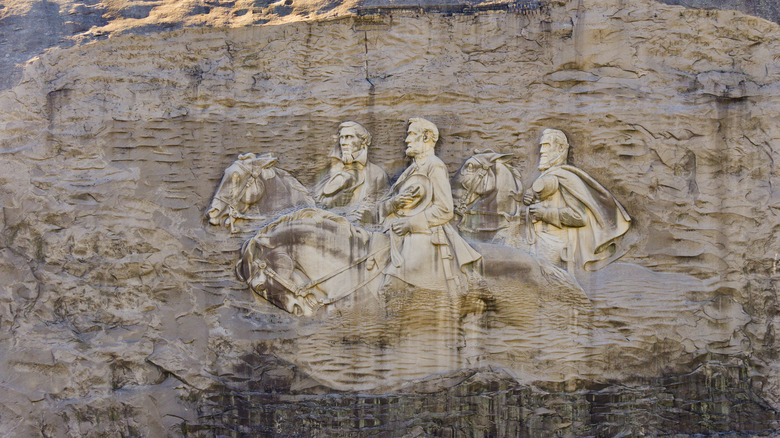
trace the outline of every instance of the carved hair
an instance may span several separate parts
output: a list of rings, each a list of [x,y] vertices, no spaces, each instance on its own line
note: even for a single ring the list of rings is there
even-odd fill
[[[558,149],[568,150],[569,146],[568,140],[564,132],[560,130],[548,128],[542,132],[542,137],[546,136],[550,138]]]
[[[409,125],[416,124],[425,132],[429,132],[431,134],[431,138],[434,144],[438,141],[439,135],[438,129],[435,124],[423,118],[414,117],[409,119]]]
[[[361,140],[361,144],[365,149],[371,145],[372,137],[369,131],[363,126],[356,122],[350,121],[342,122],[338,127],[339,134],[343,128],[354,128],[356,132],[357,137]]]

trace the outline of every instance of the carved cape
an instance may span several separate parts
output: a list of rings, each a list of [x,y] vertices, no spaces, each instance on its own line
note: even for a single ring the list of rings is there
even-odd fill
[[[583,205],[585,225],[580,227],[569,227],[569,242],[562,256],[563,261],[573,261],[578,268],[590,271],[598,270],[623,254],[616,249],[615,241],[629,230],[631,219],[625,209],[609,191],[583,170],[569,165],[559,165],[548,169],[538,179],[551,176],[557,179],[558,189],[566,206]]]

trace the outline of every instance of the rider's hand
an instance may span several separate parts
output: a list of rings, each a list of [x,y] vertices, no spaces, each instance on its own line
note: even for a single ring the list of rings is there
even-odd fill
[[[397,210],[401,209],[412,202],[414,198],[411,194],[407,193],[402,193],[393,198],[393,205],[396,211]]]
[[[365,214],[369,211],[369,207],[365,205],[360,205],[346,214],[347,219],[351,222],[357,222],[362,221]]]
[[[542,219],[544,216],[547,210],[547,208],[542,206],[538,204],[533,204],[528,207],[528,211],[531,216],[536,219]]]
[[[530,205],[535,202],[536,198],[536,194],[535,193],[532,189],[528,189],[525,193],[523,197],[523,203],[526,205]]]
[[[411,232],[411,228],[409,224],[407,219],[397,219],[392,223],[391,228],[395,234],[400,235],[398,236],[403,236]]]

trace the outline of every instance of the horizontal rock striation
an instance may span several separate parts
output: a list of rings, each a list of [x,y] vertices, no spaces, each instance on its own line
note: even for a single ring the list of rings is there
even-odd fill
[[[178,29],[197,27],[237,27],[268,24],[275,25],[292,22],[328,19],[389,9],[422,10],[449,13],[470,13],[489,10],[527,11],[545,7],[549,0],[525,0],[503,1],[477,0],[416,0],[412,1],[358,0],[339,1],[333,0],[221,0],[217,1],[179,0],[140,1],[130,0],[89,0],[85,1],[59,0],[40,1],[34,0],[6,0],[0,7],[0,50],[4,55],[0,60],[0,89],[10,88],[21,80],[23,64],[52,48],[62,48],[104,39],[126,33],[151,35]],[[734,9],[776,22],[780,21],[780,12],[771,0],[664,0],[665,3],[705,9]]]
[[[497,435],[533,435],[542,430],[566,434],[767,433],[777,426],[780,391],[777,333],[780,328],[777,297],[780,199],[778,195],[780,39],[777,24],[736,12],[692,10],[643,0],[556,2],[542,10],[439,14],[402,10],[275,26],[191,28],[150,36],[122,35],[80,46],[53,50],[28,64],[17,86],[0,93],[0,273],[0,386],[0,434],[7,436],[204,435],[227,433],[307,434],[328,426],[335,433],[459,434],[467,428]],[[543,332],[519,325],[476,336],[476,369],[448,379],[399,378],[363,397],[336,385],[344,375],[321,374],[315,360],[296,350],[317,340],[335,354],[356,351],[364,338],[336,340],[318,329],[335,321],[297,319],[254,297],[232,273],[239,249],[252,230],[234,235],[208,225],[204,213],[225,168],[242,152],[275,153],[281,166],[310,188],[324,172],[338,122],[355,119],[374,134],[371,159],[396,177],[404,168],[405,121],[412,116],[429,117],[442,131],[437,152],[452,173],[475,148],[511,152],[527,186],[536,175],[540,129],[553,126],[565,130],[572,144],[570,162],[594,176],[620,200],[632,217],[631,247],[621,261],[643,266],[669,281],[631,287],[594,278],[593,320],[565,341],[577,343],[578,362],[565,363],[566,342],[550,353]],[[568,327],[558,313],[529,313],[522,309],[557,330]],[[461,409],[470,412],[459,419],[442,419]],[[345,364],[364,362],[343,354]],[[139,6],[127,19],[147,13]],[[402,405],[400,418],[388,413]]]

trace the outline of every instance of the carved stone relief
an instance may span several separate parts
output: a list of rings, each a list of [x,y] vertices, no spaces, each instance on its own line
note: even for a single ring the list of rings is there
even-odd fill
[[[493,240],[502,241],[515,236],[517,223],[525,220],[520,199],[524,190],[519,171],[509,163],[514,157],[510,154],[504,154],[487,151],[481,152],[476,149],[474,155],[466,160],[453,177],[452,181],[453,197],[456,206],[454,211],[458,217],[457,224],[458,231],[463,235],[476,240],[489,241]]]
[[[314,191],[318,205],[326,209],[341,208],[346,216],[357,222],[370,223],[376,222],[376,202],[388,188],[388,177],[384,169],[368,160],[369,149],[371,145],[372,138],[367,129],[358,123],[349,121],[340,124],[338,128],[338,144],[329,156],[331,164],[326,175],[317,185]]]
[[[453,178],[456,189],[454,197],[446,166],[433,153],[439,134],[436,125],[424,119],[414,118],[409,120],[406,155],[414,160],[388,190],[385,170],[365,159],[371,134],[355,121],[339,125],[340,154],[316,189],[319,201],[338,210],[332,213],[304,210],[279,217],[279,212],[309,201],[309,197],[290,197],[290,186],[298,193],[305,193],[300,184],[286,173],[278,179],[288,181],[277,190],[264,188],[281,171],[273,167],[277,160],[269,155],[244,154],[228,169],[207,213],[213,225],[221,216],[232,229],[235,219],[266,219],[246,214],[248,210],[278,216],[243,245],[236,273],[251,289],[275,305],[295,315],[311,316],[321,307],[368,288],[375,296],[395,278],[412,288],[467,294],[470,287],[478,287],[485,264],[488,272],[500,272],[459,234],[458,229],[485,243],[507,244],[527,253],[504,261],[506,271],[531,255],[546,274],[568,285],[574,293],[582,293],[574,274],[581,269],[596,270],[615,260],[620,255],[614,247],[621,236],[629,230],[630,218],[618,201],[586,172],[565,164],[569,146],[564,132],[548,128],[542,133],[539,170],[543,172],[524,193],[519,172],[508,163],[512,155],[481,151],[467,159]],[[357,219],[380,218],[381,233],[349,224]],[[325,229],[334,233],[331,237],[317,237]],[[355,164],[351,174],[343,168]]]
[[[540,161],[538,169],[543,173],[533,182],[533,186],[524,193],[523,201],[527,206],[527,244],[531,246],[535,254],[566,268],[571,272],[581,269],[594,270],[604,266],[623,254],[615,249],[616,241],[628,231],[631,219],[625,210],[612,194],[584,171],[566,164],[569,146],[567,138],[561,130],[547,129],[543,132],[540,142]]]
[[[246,153],[238,156],[237,160],[224,171],[224,176],[212,199],[206,214],[211,225],[225,226],[232,232],[238,232],[237,222],[266,220],[268,213],[276,213],[297,207],[314,205],[314,201],[305,187],[286,171],[276,167],[277,158],[268,153],[258,156],[253,153]]]
[[[352,121],[339,125],[339,142],[326,175],[315,187],[320,207],[334,201],[331,211],[315,208],[290,210],[289,185],[276,186],[288,191],[264,190],[266,200],[280,199],[252,212],[263,216],[262,226],[242,246],[235,273],[254,293],[285,312],[307,319],[317,334],[296,341],[294,351],[278,353],[297,364],[311,364],[315,357],[340,362],[347,354],[367,358],[359,367],[370,369],[377,360],[387,364],[363,377],[337,367],[306,365],[306,371],[331,386],[344,389],[369,389],[464,367],[498,365],[517,372],[529,367],[554,379],[600,372],[582,367],[596,350],[584,341],[601,326],[600,304],[641,284],[653,312],[653,293],[668,294],[670,274],[660,274],[630,263],[612,263],[629,250],[623,236],[630,232],[631,218],[611,192],[583,170],[566,163],[570,145],[563,131],[545,128],[540,135],[539,174],[524,191],[521,173],[512,165],[513,154],[476,150],[449,181],[447,166],[434,154],[439,132],[435,124],[420,118],[411,118],[407,126],[406,153],[412,162],[388,188],[384,169],[366,160],[370,133]],[[222,199],[227,179],[233,193],[258,192],[251,176],[241,180],[243,167],[231,164],[210,208],[210,218],[231,208]],[[524,361],[508,363],[506,358],[529,351],[541,341],[547,354],[559,354],[558,365],[545,371]],[[384,192],[363,199],[351,189],[368,178],[359,172],[373,173]],[[347,338],[361,339],[354,347],[324,351],[322,346]],[[708,286],[691,277],[678,274],[673,283],[706,290]],[[421,363],[418,351],[424,347],[436,352],[437,359]],[[664,307],[689,313],[683,300],[673,305],[666,296]],[[274,169],[275,159],[264,154],[259,169]],[[298,205],[310,206],[309,198],[301,198]],[[380,351],[367,346],[382,343]],[[654,336],[655,327],[642,336]],[[351,159],[360,156],[359,167]]]
[[[588,436],[763,433],[775,427],[780,385],[777,356],[777,255],[778,71],[771,54],[780,51],[777,25],[733,12],[691,11],[646,0],[551,2],[545,11],[438,14],[396,10],[338,20],[235,29],[182,29],[161,37],[119,35],[84,46],[54,50],[27,64],[24,82],[0,95],[0,222],[1,318],[0,323],[0,436],[111,436],[375,434],[439,435],[478,427],[489,436]],[[407,120],[422,114],[440,132],[432,155],[419,160],[403,153],[421,146]],[[385,192],[364,203],[371,162],[388,175]],[[545,127],[564,129],[570,148],[556,161],[562,138],[539,150]],[[359,128],[338,128],[351,119],[371,133],[371,142],[357,141]],[[540,154],[550,167],[539,171]]]

